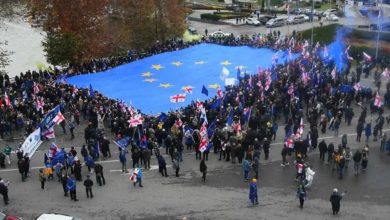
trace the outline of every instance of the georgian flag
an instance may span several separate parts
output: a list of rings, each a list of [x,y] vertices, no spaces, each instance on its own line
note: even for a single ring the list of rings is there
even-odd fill
[[[39,93],[39,87],[37,83],[35,82],[34,81],[33,90],[33,94],[35,94]]]
[[[171,96],[170,97],[170,101],[171,103],[175,103],[184,102],[186,99],[186,95],[185,93],[183,94],[179,94]]]
[[[305,86],[307,85],[309,80],[309,76],[307,72],[303,72],[302,75],[302,79]]]
[[[201,100],[200,102],[199,98],[196,102],[196,106],[199,111],[201,111],[202,107],[203,109],[203,104]]]
[[[218,98],[222,99],[223,97],[223,93],[220,87],[218,87],[217,92],[217,94]]]
[[[268,91],[270,87],[272,81],[270,76],[268,76],[266,81],[265,84],[265,88],[264,86],[265,91]]]
[[[57,115],[54,117],[53,121],[54,121],[56,125],[59,125],[62,121],[66,120],[65,119],[62,113],[60,112],[62,111],[58,111]]]
[[[6,92],[5,93],[4,98],[5,104],[8,108],[9,106],[10,108],[11,104],[10,100]]]
[[[202,126],[201,126],[199,134],[200,136],[200,140],[199,151],[203,153],[203,152],[207,150],[208,142],[209,142],[208,137],[207,125],[206,122],[203,122]]]
[[[300,138],[302,136],[304,131],[304,126],[303,119],[301,116],[300,124],[297,130],[297,134],[299,135]]]
[[[290,149],[293,149],[294,147],[294,140],[290,137],[288,137],[285,141],[285,146]]]
[[[48,139],[52,139],[56,137],[55,136],[54,128],[52,127],[48,129],[43,131],[42,133],[42,137],[43,136]]]
[[[382,106],[381,96],[380,98],[379,92],[377,92],[375,97],[374,104],[374,105],[378,107],[378,108]]]
[[[240,133],[242,129],[241,124],[239,119],[238,123],[237,123],[233,126],[234,128],[234,130],[236,134]]]
[[[129,127],[137,127],[137,126],[142,124],[143,122],[143,118],[141,114],[137,114],[135,115],[131,117],[130,116],[130,120],[128,120],[129,124]]]
[[[387,67],[386,67],[383,72],[382,75],[383,75],[385,79],[389,80],[390,78],[390,73]]]
[[[359,91],[363,88],[362,87],[359,82],[355,84],[353,88],[356,90],[354,91]]]
[[[78,92],[79,91],[77,87],[75,86],[74,85],[72,93],[72,97],[76,97],[75,96]]]

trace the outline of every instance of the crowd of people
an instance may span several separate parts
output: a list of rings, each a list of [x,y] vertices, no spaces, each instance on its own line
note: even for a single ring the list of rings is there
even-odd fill
[[[43,190],[46,181],[54,179],[54,172],[61,183],[65,197],[69,193],[72,200],[77,201],[76,192],[77,181],[83,181],[81,156],[89,172],[94,171],[98,185],[105,185],[102,165],[97,162],[99,159],[111,157],[109,142],[104,136],[104,132],[112,132],[118,141],[128,136],[128,146],[119,148],[119,158],[123,172],[128,172],[128,154],[131,154],[133,171],[131,180],[142,188],[142,166],[149,170],[151,157],[156,156],[161,176],[168,177],[163,151],[171,161],[175,171],[175,176],[179,177],[184,151],[195,151],[196,159],[200,161],[202,180],[206,182],[207,164],[210,151],[221,161],[242,164],[245,181],[252,178],[250,189],[250,199],[253,204],[258,203],[256,182],[260,175],[259,170],[261,156],[264,152],[263,160],[268,160],[271,142],[275,140],[276,134],[284,132],[285,143],[281,150],[282,166],[289,166],[288,157],[292,155],[297,171],[296,179],[299,183],[297,194],[302,209],[306,193],[312,183],[314,172],[307,160],[307,154],[319,146],[320,160],[324,161],[343,178],[343,171],[348,168],[349,161],[353,159],[356,176],[362,170],[367,169],[370,137],[380,141],[381,151],[390,152],[390,138],[382,131],[386,120],[384,113],[385,107],[390,105],[390,85],[386,80],[386,92],[384,96],[384,105],[376,105],[375,99],[377,92],[367,88],[358,87],[361,73],[367,77],[374,71],[377,88],[380,88],[381,74],[386,68],[386,61],[357,60],[358,66],[355,72],[351,67],[351,62],[347,54],[343,55],[346,66],[337,70],[331,58],[324,55],[325,45],[313,44],[309,46],[308,41],[295,36],[283,37],[276,32],[268,35],[238,36],[230,36],[218,38],[204,37],[201,42],[215,43],[229,46],[248,45],[254,47],[268,47],[273,49],[291,51],[284,56],[300,52],[302,55],[283,64],[277,64],[278,56],[273,57],[275,64],[269,69],[260,70],[254,75],[246,74],[243,69],[237,86],[226,86],[222,97],[215,97],[204,102],[195,102],[184,108],[158,116],[146,115],[132,106],[127,106],[121,101],[108,98],[98,92],[91,96],[86,89],[77,88],[57,80],[67,76],[99,72],[129,62],[166,51],[178,50],[195,44],[178,41],[157,42],[155,46],[145,51],[129,51],[127,56],[99,59],[80,65],[70,65],[62,70],[28,71],[17,76],[12,80],[6,75],[0,75],[0,89],[4,95],[0,101],[0,134],[2,139],[12,137],[15,131],[23,129],[25,136],[33,132],[48,111],[58,105],[68,120],[61,122],[62,132],[74,138],[73,129],[85,120],[89,122],[84,132],[85,144],[81,149],[80,154],[73,148],[65,154],[66,163],[52,163],[53,157],[47,159],[46,168],[39,171],[39,179]],[[358,142],[364,130],[366,138],[364,148],[354,150],[348,143],[347,136],[343,135],[337,149],[334,143],[319,142],[319,133],[333,132],[335,136],[339,136],[338,130],[343,123],[350,127],[354,112],[354,106],[361,108],[356,129]],[[17,150],[18,167],[24,182],[29,177],[29,158]],[[200,151],[202,126],[209,121],[207,134],[209,143],[205,151]],[[3,153],[0,153],[0,166],[5,167],[5,161],[10,162],[11,146],[6,146]],[[136,114],[142,114],[142,124],[130,128],[128,120]],[[84,182],[88,198],[93,197],[92,190],[93,182],[88,174]],[[378,114],[375,124],[367,119],[368,111]],[[340,202],[341,196],[335,189],[330,200]],[[0,181],[0,192],[4,197],[4,201],[8,204],[8,198],[2,189],[4,184]],[[307,134],[303,135],[303,120],[309,125],[305,127]],[[278,130],[279,123],[284,125],[284,131]],[[203,117],[202,108],[207,115]],[[332,211],[337,214],[338,209]]]

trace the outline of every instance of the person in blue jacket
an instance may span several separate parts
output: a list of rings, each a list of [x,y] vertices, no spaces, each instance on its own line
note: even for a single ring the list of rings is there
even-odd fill
[[[250,185],[249,198],[252,204],[253,205],[258,204],[258,200],[257,187],[257,181],[254,177]]]
[[[69,191],[71,200],[78,201],[77,197],[76,196],[76,180],[74,176],[72,175],[68,178],[67,183],[67,188]]]
[[[250,161],[247,159],[246,158],[243,162],[243,166],[244,176],[245,181],[247,181],[249,178],[249,174],[251,167]]]

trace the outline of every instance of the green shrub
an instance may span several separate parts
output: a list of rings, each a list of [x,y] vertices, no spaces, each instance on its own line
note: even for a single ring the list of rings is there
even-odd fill
[[[206,13],[202,14],[201,14],[200,18],[201,16],[201,19],[203,19],[217,21],[220,19],[220,16],[218,15]]]

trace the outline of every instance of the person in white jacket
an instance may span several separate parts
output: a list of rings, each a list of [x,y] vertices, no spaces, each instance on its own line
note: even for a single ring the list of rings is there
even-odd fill
[[[314,177],[315,173],[311,168],[311,166],[307,166],[305,173],[306,171],[306,179],[305,188],[307,188],[307,189],[311,187]]]

